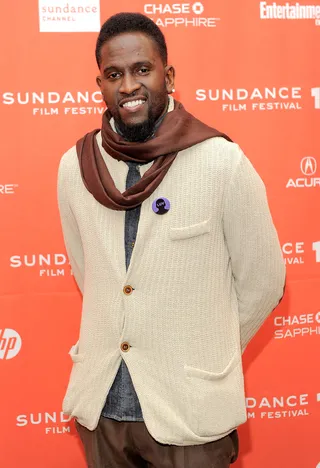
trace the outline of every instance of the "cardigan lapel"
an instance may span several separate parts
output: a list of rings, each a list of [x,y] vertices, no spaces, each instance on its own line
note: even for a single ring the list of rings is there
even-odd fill
[[[112,254],[114,266],[120,280],[125,284],[126,279],[138,261],[139,257],[139,251],[143,246],[144,240],[147,233],[147,224],[144,218],[144,206],[142,205],[135,246],[132,255],[128,270],[126,272],[125,259],[124,230],[125,230],[125,211],[117,211],[106,208],[106,215],[110,217],[110,230],[109,235],[112,239],[112,245],[116,246],[115,250]],[[117,189],[122,193],[126,190],[126,180],[129,168],[124,161],[119,161],[107,154],[102,145],[101,133],[99,132],[96,136],[98,145],[103,158]],[[141,178],[151,166],[154,163],[152,162],[140,166]]]

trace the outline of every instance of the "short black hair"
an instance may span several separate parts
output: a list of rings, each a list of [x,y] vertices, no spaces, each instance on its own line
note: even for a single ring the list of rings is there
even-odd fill
[[[124,13],[119,13],[112,16],[102,25],[96,44],[96,49],[95,53],[98,66],[100,69],[101,59],[101,47],[111,38],[123,33],[140,32],[148,36],[153,39],[157,46],[164,65],[167,65],[167,47],[164,35],[163,34],[160,29],[151,19],[144,15],[139,13],[123,12]]]

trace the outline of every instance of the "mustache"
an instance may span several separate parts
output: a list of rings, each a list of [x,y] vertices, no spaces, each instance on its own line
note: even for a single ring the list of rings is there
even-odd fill
[[[148,99],[148,94],[140,91],[135,91],[135,92],[128,94],[125,95],[123,94],[117,98],[117,100],[118,104],[127,99],[131,99],[139,97],[140,98]]]

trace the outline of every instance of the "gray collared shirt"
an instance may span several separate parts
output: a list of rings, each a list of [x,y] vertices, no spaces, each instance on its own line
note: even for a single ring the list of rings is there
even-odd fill
[[[104,407],[102,412],[102,416],[121,421],[143,421],[143,417],[141,407],[136,393],[127,367],[123,359],[117,374],[110,390]],[[133,209],[125,211],[125,249],[126,269],[128,269],[137,234],[141,205]],[[126,182],[126,190],[138,182],[141,177],[138,163],[132,162],[127,162],[129,169]]]

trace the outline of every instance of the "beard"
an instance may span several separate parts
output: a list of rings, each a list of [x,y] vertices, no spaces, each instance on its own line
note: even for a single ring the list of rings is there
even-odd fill
[[[128,141],[133,142],[141,142],[145,141],[153,135],[153,134],[158,117],[154,115],[154,113],[150,107],[148,111],[148,116],[145,121],[138,124],[130,125],[125,124],[121,119],[120,115],[114,116],[114,119],[117,131],[119,131],[120,135]]]
[[[123,122],[118,111],[111,112],[115,122],[116,128],[122,137],[131,142],[143,142],[152,137],[155,130],[157,122],[164,112],[168,104],[168,94],[166,88],[165,81],[163,84],[163,89],[153,96],[149,101],[148,115],[145,121],[138,124],[129,125]],[[133,95],[127,97],[135,97]]]

